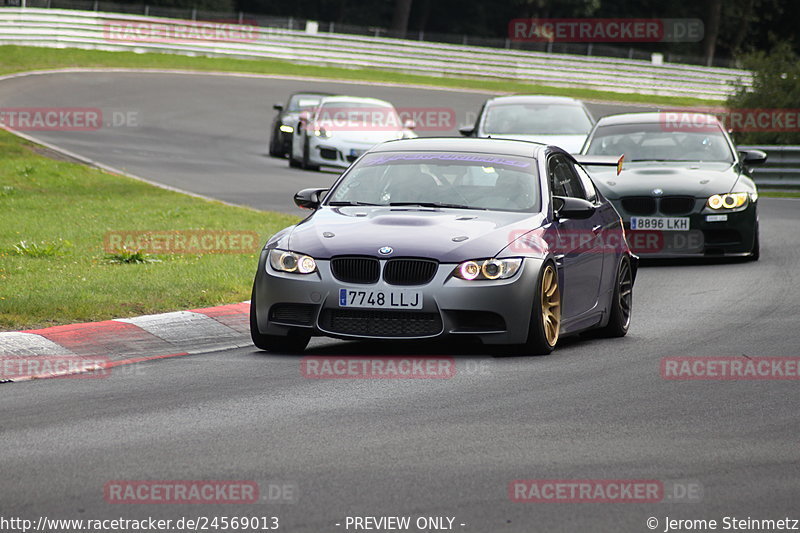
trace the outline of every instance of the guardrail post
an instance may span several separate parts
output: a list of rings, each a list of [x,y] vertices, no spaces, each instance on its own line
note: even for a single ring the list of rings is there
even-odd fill
[[[244,15],[242,11],[239,11],[238,19],[238,23],[241,24],[243,24],[244,20]]]
[[[150,6],[147,4],[145,4],[144,9],[144,16],[149,16]]]
[[[592,56],[593,47],[593,43],[589,42],[587,48],[587,56]]]
[[[293,17],[290,16],[287,21],[288,29],[291,30],[293,29]]]
[[[191,16],[191,20],[196,21],[197,17],[197,11],[196,7],[193,7],[192,9]]]

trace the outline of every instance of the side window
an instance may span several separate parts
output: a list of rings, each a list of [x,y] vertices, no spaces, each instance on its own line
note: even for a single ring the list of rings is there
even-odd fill
[[[566,196],[586,199],[586,193],[585,193],[579,177],[570,161],[562,156],[556,155],[551,157],[548,163],[548,171],[552,194],[556,196]]]
[[[575,170],[578,175],[584,190],[586,194],[585,198],[589,201],[593,203],[597,202],[597,194],[596,189],[588,173],[579,165],[577,164],[573,166]]]

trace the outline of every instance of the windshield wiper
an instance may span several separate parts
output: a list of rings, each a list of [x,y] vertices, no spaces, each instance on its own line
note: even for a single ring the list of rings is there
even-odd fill
[[[381,204],[370,203],[366,202],[352,201],[331,201],[326,205],[335,206],[380,206]]]
[[[387,204],[392,207],[399,206],[415,206],[437,208],[451,208],[466,209],[483,210],[487,210],[487,208],[468,206],[463,205],[459,204],[454,204],[435,202],[420,202],[411,201],[407,202],[392,202]]]

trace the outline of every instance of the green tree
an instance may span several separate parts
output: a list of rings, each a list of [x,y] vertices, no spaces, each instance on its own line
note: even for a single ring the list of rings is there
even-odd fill
[[[743,66],[754,74],[752,87],[748,87],[741,83],[737,84],[736,93],[727,100],[728,108],[736,110],[747,110],[766,109],[775,110],[782,109],[796,116],[798,107],[800,107],[800,58],[788,42],[780,42],[768,52],[758,51],[745,55],[742,59]],[[785,132],[774,131],[748,132],[734,132],[737,143],[748,144],[800,144],[800,132],[795,131]]]

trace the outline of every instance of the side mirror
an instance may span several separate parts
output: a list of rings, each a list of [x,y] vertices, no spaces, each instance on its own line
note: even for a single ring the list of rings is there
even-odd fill
[[[758,150],[748,150],[740,152],[742,159],[743,163],[747,166],[752,166],[764,164],[767,160],[768,156],[764,151]]]
[[[553,207],[555,216],[559,219],[586,219],[591,217],[596,211],[596,207],[590,202],[581,198],[553,196]]]
[[[416,128],[416,123],[414,120],[408,119],[403,122],[403,127],[404,129],[413,130]]]
[[[459,132],[462,136],[469,137],[473,135],[475,130],[474,126],[463,126],[459,128]]]
[[[324,195],[329,189],[309,188],[301,190],[294,195],[294,201],[297,206],[303,209],[317,209],[319,206]]]
[[[273,109],[279,111],[283,111],[284,107],[282,104],[274,104],[273,107]]]

